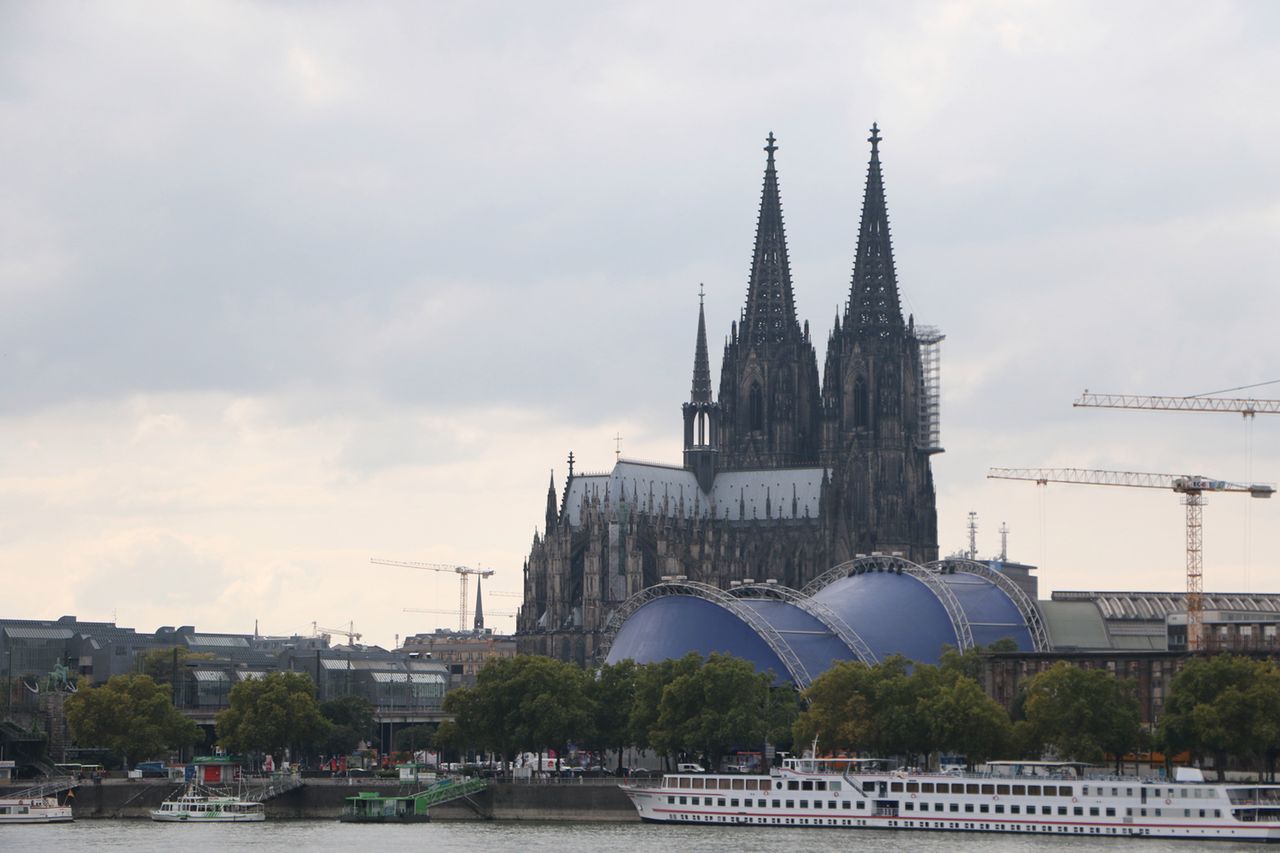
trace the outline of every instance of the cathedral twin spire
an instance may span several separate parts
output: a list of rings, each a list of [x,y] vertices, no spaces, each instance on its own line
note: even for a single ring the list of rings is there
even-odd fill
[[[890,236],[886,203],[878,149],[880,138],[878,126],[874,123],[869,138],[871,148],[855,262],[846,322],[846,330],[883,335],[903,325]]]
[[[796,316],[774,154],[777,149],[775,137],[770,132],[765,148],[767,161],[759,213],[757,232],[746,304],[738,337],[749,346],[784,341],[799,332]]]

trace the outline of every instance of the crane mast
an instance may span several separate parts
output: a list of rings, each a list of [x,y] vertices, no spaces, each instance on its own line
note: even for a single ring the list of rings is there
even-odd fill
[[[993,479],[1029,480],[1043,486],[1051,482],[1170,490],[1180,495],[1186,508],[1185,546],[1186,550],[1186,578],[1187,636],[1188,648],[1193,652],[1201,646],[1203,617],[1203,555],[1202,514],[1205,492],[1246,493],[1255,498],[1270,498],[1276,489],[1268,484],[1239,484],[1197,475],[1180,475],[1070,468],[990,468],[987,477]]]
[[[371,558],[370,563],[380,565],[401,567],[447,573],[453,573],[458,575],[460,586],[458,615],[459,614],[459,631],[466,631],[468,576],[473,575],[477,577],[477,599],[479,603],[479,584],[481,579],[490,577],[495,574],[495,570],[489,569],[478,569],[460,565],[411,561],[401,561]]]

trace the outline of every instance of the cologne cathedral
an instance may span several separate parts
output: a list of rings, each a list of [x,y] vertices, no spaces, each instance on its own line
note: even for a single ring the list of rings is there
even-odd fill
[[[828,336],[821,381],[808,323],[798,321],[789,265],[772,134],[768,137],[762,196],[745,305],[730,330],[723,353],[717,394],[713,390],[703,308],[698,310],[690,397],[683,405],[683,461],[669,466],[619,459],[609,473],[576,473],[570,453],[567,480],[558,494],[553,480],[547,492],[545,531],[535,537],[524,570],[524,594],[517,624],[518,651],[585,663],[597,657],[612,612],[629,597],[671,575],[726,588],[735,580],[770,581],[796,589],[831,567],[860,554],[899,554],[919,564],[938,558],[935,494],[929,458],[938,448],[936,354],[941,335],[902,317],[880,163],[878,128],[874,127],[849,300]]]

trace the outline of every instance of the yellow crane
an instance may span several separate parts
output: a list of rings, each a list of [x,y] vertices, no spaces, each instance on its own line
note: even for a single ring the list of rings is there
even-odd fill
[[[1193,651],[1200,647],[1202,636],[1203,563],[1202,558],[1202,510],[1205,492],[1223,492],[1246,493],[1255,498],[1270,498],[1276,489],[1270,484],[1238,484],[1197,475],[1178,475],[1069,468],[990,468],[987,477],[995,479],[1029,480],[1043,486],[1051,482],[1146,488],[1169,490],[1181,495],[1186,508],[1186,576],[1187,636],[1188,648]]]
[[[495,570],[489,569],[478,569],[459,565],[409,561],[399,561],[374,558],[369,560],[373,564],[457,574],[460,582],[459,614],[459,630],[466,630],[468,576],[476,575],[478,585],[481,579],[490,577],[495,574]]]

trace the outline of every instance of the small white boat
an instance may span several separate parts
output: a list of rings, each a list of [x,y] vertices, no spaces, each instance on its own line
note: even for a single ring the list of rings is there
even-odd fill
[[[68,822],[73,820],[72,808],[68,805],[59,805],[57,798],[52,796],[20,797],[14,798],[0,798],[0,825],[18,823],[41,823]]]
[[[163,802],[159,808],[151,811],[151,820],[161,822],[213,823],[218,822],[260,822],[266,820],[262,802],[246,800],[233,796],[219,794],[192,785],[180,796]]]

